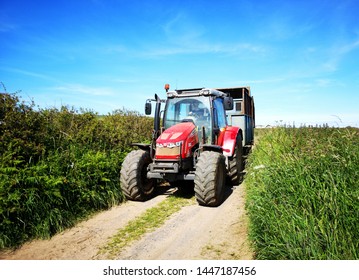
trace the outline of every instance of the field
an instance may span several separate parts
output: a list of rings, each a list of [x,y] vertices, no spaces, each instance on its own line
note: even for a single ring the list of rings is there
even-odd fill
[[[258,259],[359,259],[359,130],[354,128],[300,128],[280,127],[261,131],[260,139],[249,158],[248,171],[245,181],[247,188],[246,208],[250,219],[250,236]]]

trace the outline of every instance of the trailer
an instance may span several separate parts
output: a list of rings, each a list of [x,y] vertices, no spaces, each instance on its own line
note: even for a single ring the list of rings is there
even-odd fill
[[[234,105],[232,110],[226,110],[228,126],[229,125],[242,128],[243,138],[243,147],[249,148],[253,145],[254,141],[255,115],[254,99],[251,95],[250,87],[236,87],[232,88],[218,88],[218,90],[227,94],[233,98]]]

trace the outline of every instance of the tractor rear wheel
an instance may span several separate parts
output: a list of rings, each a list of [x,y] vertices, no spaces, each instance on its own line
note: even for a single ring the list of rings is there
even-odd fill
[[[241,180],[241,171],[242,173],[244,167],[243,158],[242,138],[238,137],[236,145],[232,159],[229,159],[229,174],[228,178],[230,183],[235,186],[239,184]]]
[[[130,200],[143,201],[148,199],[154,194],[156,183],[156,179],[147,179],[147,169],[148,165],[152,162],[149,152],[141,150],[136,150],[129,153],[125,158],[121,168],[120,177],[121,188],[126,198]]]
[[[226,169],[225,164],[225,158],[222,154],[215,152],[209,151],[205,151],[201,153],[201,154],[196,165],[195,176],[194,182],[195,186],[194,188],[197,201],[200,205],[207,206],[217,206],[222,203],[224,195]]]

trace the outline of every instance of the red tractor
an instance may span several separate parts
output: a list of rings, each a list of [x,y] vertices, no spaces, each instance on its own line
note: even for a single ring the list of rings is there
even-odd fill
[[[253,99],[250,95],[249,88],[233,88],[220,90],[203,88],[169,91],[169,85],[166,85],[167,99],[162,101],[156,93],[154,99],[146,100],[145,109],[147,115],[151,114],[151,101],[156,102],[153,136],[151,144],[132,144],[140,148],[129,153],[124,160],[121,171],[121,187],[127,199],[142,201],[150,198],[154,194],[158,180],[165,180],[173,186],[180,188],[194,188],[195,196],[200,205],[209,206],[217,206],[223,202],[226,181],[233,185],[239,185],[244,164],[243,160],[244,146],[248,147],[253,141],[254,113]],[[236,116],[250,120],[244,122],[246,139],[243,139],[244,132],[241,128],[227,124],[227,118],[234,122]],[[161,128],[161,103],[165,103]],[[246,103],[250,104],[249,108],[250,114],[244,110]],[[237,101],[234,109],[234,101]]]

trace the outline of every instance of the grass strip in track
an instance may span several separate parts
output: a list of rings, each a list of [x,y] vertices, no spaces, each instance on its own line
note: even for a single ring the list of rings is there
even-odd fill
[[[122,249],[127,246],[138,240],[145,234],[153,231],[161,226],[168,220],[170,216],[179,211],[182,207],[194,204],[195,202],[194,198],[187,198],[174,196],[170,196],[154,207],[148,209],[141,215],[135,219],[130,221],[125,227],[120,229],[103,248],[100,249],[99,254],[108,256],[106,258],[112,259],[121,252]]]

